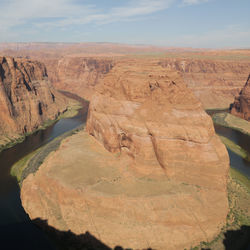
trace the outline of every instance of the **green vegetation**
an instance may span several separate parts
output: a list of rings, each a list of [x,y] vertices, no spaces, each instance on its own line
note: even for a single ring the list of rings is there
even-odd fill
[[[77,128],[72,130],[65,133],[60,136],[59,136],[52,141],[42,147],[31,153],[27,155],[14,164],[11,169],[11,175],[17,178],[18,181],[21,186],[22,182],[29,174],[34,173],[38,170],[40,166],[48,155],[59,147],[61,143],[61,141],[67,137],[77,133],[82,130],[83,130],[84,126],[80,126]]]
[[[11,175],[17,178],[18,182],[22,181],[21,180],[22,174],[24,170],[27,166],[27,165],[32,157],[37,153],[38,153],[38,151],[42,149],[40,147],[38,150],[34,151],[31,153],[27,155],[14,164],[11,169]]]
[[[82,106],[79,102],[75,101],[74,102],[73,101],[69,107],[68,107],[66,111],[59,116],[58,119],[67,118],[71,118],[77,115],[80,108],[81,110]]]
[[[230,169],[230,175],[233,180],[243,186],[248,190],[249,193],[250,191],[250,182],[249,178],[244,175],[234,168],[232,166]]]
[[[231,128],[235,130],[237,130],[247,135],[250,135],[250,122],[232,115],[228,113],[217,113],[212,116],[212,118],[214,123],[222,126]]]
[[[229,139],[223,136],[219,136],[223,144],[225,144],[226,147],[238,155],[247,160],[250,161],[250,156],[247,151],[246,151],[238,145]]]
[[[33,133],[37,131],[38,130],[43,130],[50,126],[56,122],[63,118],[71,118],[77,115],[80,108],[81,110],[82,106],[78,101],[72,100],[71,100],[68,107],[67,108],[64,112],[59,115],[56,119],[52,120],[50,120],[50,119],[44,122],[37,130],[31,132]],[[28,135],[27,133],[26,136]]]
[[[5,136],[4,140],[0,140],[0,153],[4,150],[12,147],[19,143],[23,142],[25,139],[26,135],[17,135],[12,138],[6,137]]]
[[[225,235],[228,231],[235,232],[239,230],[243,231],[240,233],[235,233],[233,238],[233,234],[229,236],[232,238],[230,239],[234,245],[235,249],[243,249],[244,245],[248,243],[249,240],[247,232],[243,233],[244,229],[244,226],[250,226],[250,209],[249,211],[250,203],[250,180],[245,176],[235,169],[231,167],[230,170],[230,176],[228,184],[228,190],[229,212],[227,218],[226,225],[222,229],[219,235],[218,235],[210,242],[201,242],[200,245],[190,249],[191,250],[211,249],[212,250],[224,250],[225,248],[223,241],[225,240]]]

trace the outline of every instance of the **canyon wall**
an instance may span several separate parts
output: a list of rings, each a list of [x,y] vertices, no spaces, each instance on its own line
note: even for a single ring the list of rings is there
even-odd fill
[[[113,66],[113,60],[110,58],[94,57],[90,57],[69,56],[59,59],[52,59],[48,60],[44,59],[43,60],[46,65],[48,72],[49,78],[55,88],[66,91],[71,92],[78,95],[83,98],[89,100],[94,92],[94,87],[97,83],[98,80],[102,78],[104,74],[108,73]]]
[[[111,248],[118,246],[134,249],[182,249],[197,245],[201,241],[209,241],[219,233],[226,220],[228,210],[227,193],[227,181],[229,166],[229,158],[225,147],[215,133],[211,118],[204,111],[201,104],[184,83],[179,72],[168,70],[160,66],[157,61],[124,60],[117,63],[95,88],[95,93],[92,97],[87,121],[86,130],[64,140],[58,150],[47,157],[35,175],[29,175],[23,182],[21,194],[23,207],[32,219],[40,218],[58,230],[63,231],[71,230],[75,235],[82,235],[87,232]]]
[[[47,78],[48,78],[45,65],[39,62],[22,59],[16,59],[9,57],[0,57],[0,144],[5,144],[23,134],[31,132],[36,129],[46,121],[50,119],[55,119],[60,113],[66,109],[67,104],[67,100],[53,88]]]
[[[0,44],[0,53],[7,55],[27,57],[44,62],[48,71],[49,78],[57,89],[69,91],[89,100],[93,94],[94,85],[114,66],[116,60],[128,57],[141,57],[146,60],[150,60],[154,57],[159,59],[162,66],[180,71],[184,79],[185,83],[190,87],[206,109],[226,109],[232,104],[235,98],[243,87],[250,70],[250,50],[213,50],[182,48],[174,48],[146,46],[137,46],[120,44],[94,43],[65,44],[61,43],[32,43],[14,44]]]
[[[231,113],[234,115],[238,116],[248,121],[250,121],[250,74],[245,85],[238,96],[236,97],[231,109]]]
[[[220,61],[216,60],[194,59],[165,59],[167,60],[162,60],[161,65],[166,68],[178,70],[182,75],[187,86],[192,89],[192,90],[197,97],[202,103],[204,108],[208,109],[229,108],[233,102],[236,95],[237,96],[242,88],[247,77],[250,71],[250,61]]]

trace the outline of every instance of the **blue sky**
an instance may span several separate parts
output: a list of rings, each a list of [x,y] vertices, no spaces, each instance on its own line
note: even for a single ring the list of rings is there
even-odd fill
[[[136,44],[150,44],[164,46],[188,47],[203,48],[223,48],[227,47],[238,48],[250,48],[250,0],[0,0],[0,42],[112,42]]]

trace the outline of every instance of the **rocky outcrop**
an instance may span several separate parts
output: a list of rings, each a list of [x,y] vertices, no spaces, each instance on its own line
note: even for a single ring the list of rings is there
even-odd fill
[[[202,103],[205,109],[229,108],[234,99],[240,92],[249,73],[250,63],[250,50],[215,50],[180,48],[170,48],[146,46],[137,46],[121,44],[95,43],[66,44],[60,43],[5,43],[0,44],[0,45],[0,54],[15,56],[29,57],[44,62],[48,71],[49,78],[57,89],[66,90],[81,96],[86,99],[90,99],[93,93],[94,86],[107,70],[114,65],[114,61],[127,56],[135,55],[144,56],[145,60],[150,60],[151,56],[157,54],[166,55],[166,59],[161,59],[162,66],[180,71],[186,84],[193,90],[195,94]]]
[[[205,175],[200,176],[200,172],[205,168],[212,170],[211,174],[220,176],[227,168],[227,152],[215,134],[212,121],[202,108],[201,104],[184,84],[180,75],[175,71],[167,71],[157,66],[153,63],[143,63],[139,60],[129,62],[122,62],[106,76],[103,82],[96,88],[96,92],[91,101],[86,128],[87,132],[101,142],[107,150],[113,153],[125,152],[133,158],[135,162],[134,168],[143,174],[165,175],[176,180],[183,180],[203,186],[209,186],[213,183],[213,188],[225,189],[225,182],[221,182],[221,179],[211,178]],[[194,167],[189,169],[187,174],[187,169],[190,165]]]
[[[36,61],[31,61],[23,59],[16,59],[9,57],[0,57],[0,144],[4,144],[21,135],[32,131],[37,128],[49,119],[55,119],[60,113],[66,109],[67,102],[66,99],[53,88],[48,80],[45,65]]]
[[[201,104],[183,82],[179,73],[164,69],[155,62],[143,62],[139,60],[119,61],[96,88],[96,92],[91,101],[86,130],[91,136],[84,131],[64,140],[59,149],[46,159],[35,175],[29,175],[23,182],[21,194],[23,207],[32,219],[39,217],[50,225],[61,231],[71,230],[76,235],[83,234],[87,231],[106,245],[112,248],[118,245],[125,248],[140,249],[182,249],[191,247],[202,241],[208,241],[217,235],[225,222],[228,208],[226,187],[229,164],[227,151],[214,132],[212,120],[203,110]]]
[[[249,61],[242,62],[232,61],[204,60],[206,59],[179,59],[170,59],[162,60],[160,64],[165,68],[178,70],[182,75],[187,86],[192,89],[197,98],[201,101],[205,109],[209,109],[228,108],[235,98],[239,93],[243,86],[245,80],[249,73],[250,65]]]
[[[234,115],[238,116],[248,121],[250,121],[250,74],[245,85],[238,96],[236,97],[231,109],[231,113]]]
[[[100,57],[88,57],[68,56],[60,59],[44,60],[48,69],[49,77],[54,86],[58,89],[71,92],[80,96],[88,100],[90,99],[94,92],[94,87],[101,78],[112,69],[114,63],[112,59],[108,58],[107,59]]]

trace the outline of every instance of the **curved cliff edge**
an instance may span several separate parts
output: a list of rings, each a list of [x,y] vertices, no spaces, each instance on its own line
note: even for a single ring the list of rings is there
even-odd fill
[[[234,102],[232,106],[231,112],[232,114],[237,116],[250,122],[250,73],[247,80],[247,81],[245,85],[238,96],[236,97]]]
[[[182,249],[197,245],[200,241],[210,241],[218,234],[225,223],[228,210],[227,185],[229,166],[229,158],[225,147],[216,135],[211,118],[203,110],[200,103],[186,86],[178,73],[164,69],[156,62],[145,62],[132,60],[125,62],[121,61],[108,73],[96,88],[96,92],[91,101],[86,128],[86,132],[81,132],[65,139],[57,151],[50,154],[35,174],[31,174],[23,181],[21,193],[22,205],[32,220],[38,218],[47,221],[49,225],[61,231],[71,230],[75,235],[82,235],[88,232],[108,247],[120,246],[135,249]]]
[[[183,75],[184,81],[187,85],[193,92],[196,97],[200,100],[203,105],[204,109],[228,109],[230,105],[234,99],[239,93],[243,86],[245,79],[249,73],[250,63],[249,61],[242,62],[232,61],[224,61],[208,59],[184,59],[166,59],[161,61],[160,64],[164,67],[177,70]]]
[[[26,59],[6,57],[0,57],[0,147],[12,142],[24,135],[33,131],[49,120],[54,120],[59,114],[65,110],[67,106],[67,102],[66,98],[56,91],[49,82],[46,70],[45,65],[36,61],[31,61]]]
[[[49,78],[56,89],[58,89],[71,92],[76,94],[89,101],[94,92],[94,88],[100,79],[111,70],[114,65],[114,61],[110,58],[96,57],[70,56],[66,56],[59,59],[52,60],[46,59],[42,59],[46,65],[48,70]]]

